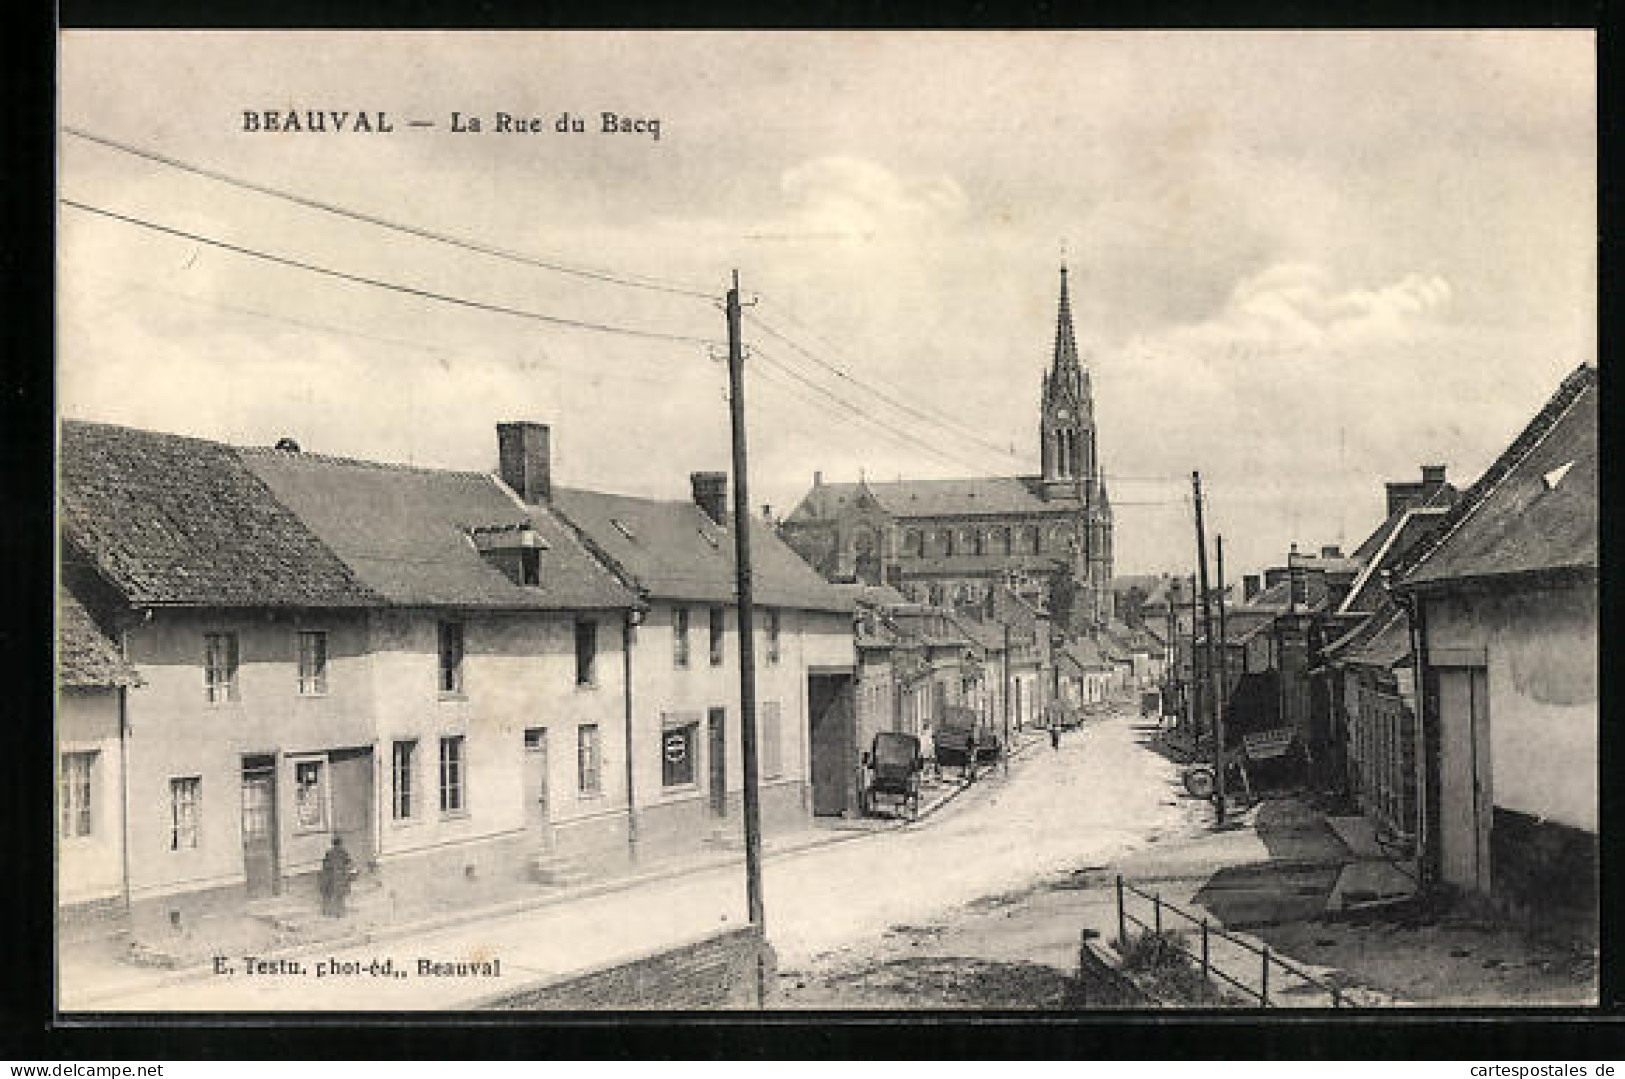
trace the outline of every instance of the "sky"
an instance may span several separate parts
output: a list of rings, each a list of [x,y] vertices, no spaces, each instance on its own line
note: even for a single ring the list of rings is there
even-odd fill
[[[1222,534],[1233,574],[1282,562],[1288,546],[1355,545],[1381,520],[1384,481],[1418,478],[1421,463],[1443,463],[1459,487],[1476,479],[1578,363],[1596,363],[1596,77],[1591,32],[342,33],[68,32],[61,36],[60,126],[308,199],[526,256],[525,263],[455,247],[201,176],[68,133],[58,138],[61,198],[250,250],[463,301],[679,339],[605,332],[391,291],[245,255],[64,204],[58,211],[58,401],[61,414],[255,445],[290,436],[312,452],[457,468],[494,469],[496,422],[524,418],[552,424],[556,483],[660,497],[687,498],[689,472],[730,467],[721,293],[741,275],[751,500],[787,514],[821,471],[831,481],[1036,473],[1040,379],[1052,356],[1060,262],[1069,265],[1076,333],[1093,381],[1099,450],[1115,509],[1117,572],[1190,572],[1194,559],[1189,473],[1201,470],[1209,532]],[[245,132],[244,111],[386,112],[393,133]],[[496,113],[543,120],[541,132],[494,132]],[[660,131],[601,131],[606,109]],[[481,132],[452,131],[452,113],[481,120]],[[556,131],[561,112],[584,122],[581,133]]]

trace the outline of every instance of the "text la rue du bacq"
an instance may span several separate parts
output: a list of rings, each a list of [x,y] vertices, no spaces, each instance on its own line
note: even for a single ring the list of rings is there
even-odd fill
[[[259,134],[394,134],[404,131],[441,131],[456,135],[623,135],[640,136],[658,142],[662,134],[662,119],[655,116],[633,115],[614,110],[562,111],[555,113],[526,113],[499,111],[480,113],[456,110],[442,116],[403,116],[381,110],[295,109],[241,109],[241,132]]]

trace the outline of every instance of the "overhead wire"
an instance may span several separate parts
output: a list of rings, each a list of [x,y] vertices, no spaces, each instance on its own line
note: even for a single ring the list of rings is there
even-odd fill
[[[579,266],[540,257],[386,218],[216,170],[71,126],[63,126],[64,133],[82,140],[222,183],[273,197],[308,208],[444,244],[533,267],[606,283],[716,302],[720,297],[699,288],[642,275],[633,275]]]
[[[245,256],[358,284],[471,309],[511,316],[569,328],[648,339],[715,346],[723,344],[718,339],[575,319],[459,297],[448,294],[373,278],[247,247],[62,197],[58,201],[69,207],[157,232],[201,243]]]

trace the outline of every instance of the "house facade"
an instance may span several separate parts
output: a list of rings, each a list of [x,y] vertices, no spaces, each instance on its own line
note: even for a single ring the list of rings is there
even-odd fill
[[[1424,872],[1431,883],[1511,909],[1539,910],[1549,924],[1560,919],[1586,935],[1595,934],[1598,836],[1597,555],[1597,374],[1584,365],[1573,372],[1514,442],[1395,570],[1416,637],[1422,702],[1419,778]]]

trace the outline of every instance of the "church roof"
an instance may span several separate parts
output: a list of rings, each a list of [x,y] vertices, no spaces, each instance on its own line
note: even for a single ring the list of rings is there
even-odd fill
[[[870,495],[881,510],[897,519],[918,518],[1025,515],[1075,515],[1080,501],[1074,496],[1043,497],[1040,477],[985,477],[933,480],[906,480],[893,482],[825,483],[814,487],[787,519],[788,523],[834,518],[850,507],[862,506]]]

